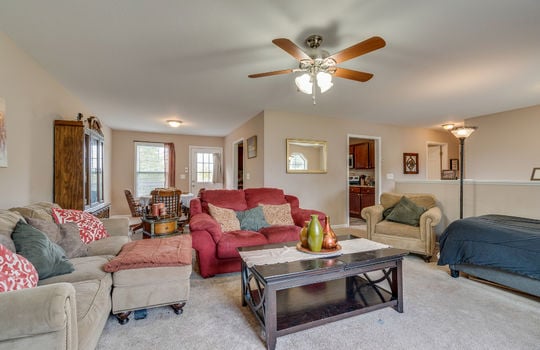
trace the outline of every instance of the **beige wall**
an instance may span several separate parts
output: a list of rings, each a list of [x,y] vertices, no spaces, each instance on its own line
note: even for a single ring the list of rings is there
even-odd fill
[[[244,188],[254,188],[264,186],[264,160],[265,156],[264,143],[264,113],[262,112],[249,120],[231,133],[225,137],[224,147],[225,171],[225,188],[230,189],[234,189],[234,144],[243,139],[244,144],[244,179],[243,177]],[[257,156],[253,158],[248,158],[247,153],[247,139],[253,136],[257,136]]]
[[[0,97],[5,99],[8,159],[8,168],[0,168],[0,208],[7,208],[39,201],[53,201],[53,124],[55,119],[75,119],[77,113],[90,114],[80,101],[68,92],[65,88],[30,57],[13,43],[8,37],[0,32]],[[105,127],[105,199],[109,201],[110,175],[110,130]]]
[[[425,179],[425,163],[428,141],[448,143],[451,157],[457,157],[457,141],[452,135],[444,131],[416,128],[406,128],[380,124],[275,111],[264,111],[264,186],[283,188],[286,193],[298,195],[302,207],[322,210],[332,217],[332,222],[336,225],[345,224],[348,219],[348,195],[347,191],[348,161],[348,136],[367,136],[380,139],[378,147],[380,173],[382,174],[381,183],[377,185],[378,192],[394,190],[394,181],[402,179]],[[296,138],[328,141],[328,172],[324,174],[286,174],[286,138]],[[408,152],[419,153],[419,175],[403,175],[402,170],[402,156]],[[394,174],[394,180],[386,180],[387,173]]]
[[[540,185],[532,182],[505,182],[474,180],[464,180],[464,217],[488,214],[497,214],[519,216],[540,219]],[[399,193],[431,193],[435,195],[443,214],[442,220],[435,230],[439,235],[449,223],[459,218],[459,180],[451,181],[409,181],[397,182],[395,191]]]
[[[540,138],[537,134],[540,130],[540,105],[526,108],[508,111],[467,119],[465,124],[479,127],[465,142],[464,155],[465,159],[464,194],[464,217],[488,214],[503,214],[540,219],[540,181],[530,181],[533,167],[540,167]],[[443,212],[443,221],[438,228],[439,233],[451,222],[459,218],[459,181],[404,181],[396,184],[396,192],[425,192],[435,194]]]
[[[190,192],[189,174],[185,172],[185,167],[190,168],[189,159],[189,146],[214,147],[223,147],[224,143],[224,137],[211,137],[171,134],[149,133],[114,130],[112,132],[112,141],[113,145],[112,154],[112,172],[111,215],[120,215],[129,214],[129,208],[126,201],[124,193],[124,189],[131,189],[133,192],[134,184],[134,157],[135,153],[134,142],[137,141],[160,142],[173,142],[175,146],[176,162],[176,187],[185,192]],[[186,175],[183,180],[182,175]]]
[[[466,178],[488,180],[505,180],[526,181],[530,180],[533,167],[540,167],[540,105],[467,119],[467,125],[478,126],[478,130],[465,141],[465,164]]]

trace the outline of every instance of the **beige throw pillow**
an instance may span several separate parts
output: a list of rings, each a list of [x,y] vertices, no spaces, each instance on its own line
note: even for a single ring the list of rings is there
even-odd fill
[[[262,204],[258,204],[262,207],[265,219],[270,225],[295,225],[291,213],[291,208],[289,203],[285,203],[287,204],[276,205]]]
[[[220,224],[223,232],[226,232],[240,230],[240,223],[238,219],[234,210],[215,206],[210,203],[208,203],[210,215]]]

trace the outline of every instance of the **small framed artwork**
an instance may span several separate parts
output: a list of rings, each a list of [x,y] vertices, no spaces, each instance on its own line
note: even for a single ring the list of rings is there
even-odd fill
[[[540,181],[540,168],[533,168],[533,170],[531,176],[531,181]]]
[[[453,180],[457,179],[457,174],[456,170],[442,170],[441,173],[441,180]]]
[[[459,160],[457,159],[450,159],[450,170],[459,170]]]
[[[253,158],[257,156],[257,136],[255,135],[247,139],[247,154],[248,158]]]
[[[418,162],[418,153],[403,153],[403,173],[406,174],[417,174],[419,173]]]

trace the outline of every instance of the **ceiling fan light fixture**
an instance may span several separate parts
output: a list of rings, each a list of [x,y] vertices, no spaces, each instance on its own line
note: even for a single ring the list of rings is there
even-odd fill
[[[321,93],[325,93],[327,91],[333,86],[332,79],[332,75],[326,72],[319,72],[316,77],[317,83],[321,91]]]
[[[311,77],[308,73],[305,73],[295,78],[295,83],[298,89],[302,92],[306,94],[312,94],[313,90],[313,83]]]

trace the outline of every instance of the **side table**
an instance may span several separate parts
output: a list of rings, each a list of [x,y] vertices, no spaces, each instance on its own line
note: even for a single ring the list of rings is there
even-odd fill
[[[142,218],[143,232],[143,239],[159,237],[168,236],[181,233],[178,229],[178,217],[154,217],[148,216]]]

